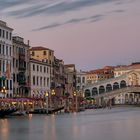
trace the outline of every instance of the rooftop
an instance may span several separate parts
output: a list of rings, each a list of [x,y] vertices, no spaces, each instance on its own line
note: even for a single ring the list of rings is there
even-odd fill
[[[0,26],[1,26],[8,29],[12,31],[13,29],[7,26],[7,23],[4,21],[0,20]]]
[[[45,50],[49,50],[54,51],[50,49],[45,47],[39,46],[35,46],[37,47],[33,47],[29,50],[32,51],[36,51]]]

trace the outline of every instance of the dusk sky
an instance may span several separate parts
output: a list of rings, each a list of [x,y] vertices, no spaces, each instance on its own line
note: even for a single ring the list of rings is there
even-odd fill
[[[136,61],[140,61],[140,0],[0,0],[0,20],[6,21],[8,25],[14,29],[13,34],[25,38],[25,41],[30,40],[31,46],[43,46],[54,50],[57,58],[64,60],[66,64],[70,63],[75,63],[78,70],[89,70],[103,67],[107,65],[113,65],[128,64]]]

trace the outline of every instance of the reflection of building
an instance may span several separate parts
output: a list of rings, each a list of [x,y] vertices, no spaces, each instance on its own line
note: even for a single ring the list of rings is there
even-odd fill
[[[13,80],[12,73],[13,75],[12,59],[13,55],[12,50],[12,33],[13,29],[7,26],[6,22],[0,21],[0,88],[5,87],[6,89],[5,97],[12,97],[13,93]],[[3,96],[0,90],[0,97],[4,97]]]
[[[39,61],[40,60],[30,59],[30,81],[31,93],[31,97],[39,97],[43,98],[44,97],[46,92],[49,91],[50,91],[50,65],[45,62]]]
[[[13,92],[15,97],[18,96],[28,96],[29,94],[29,89],[30,91],[29,86],[29,44],[25,44],[24,41],[24,39],[20,37],[16,36],[14,37],[13,38],[13,67],[14,71],[13,76],[13,81],[14,83],[13,87],[14,85]]]

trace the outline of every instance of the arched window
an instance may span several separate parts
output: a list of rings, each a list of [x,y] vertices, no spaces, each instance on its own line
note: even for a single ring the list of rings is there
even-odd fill
[[[120,83],[120,88],[122,88],[126,87],[126,81],[122,80]]]
[[[106,92],[112,91],[112,85],[111,84],[107,84],[106,88]]]
[[[92,94],[93,96],[98,94],[98,91],[96,87],[95,86],[92,90]]]
[[[116,81],[113,85],[113,90],[119,89],[119,85]]]
[[[105,92],[105,90],[104,86],[100,86],[99,89],[99,94],[101,94]]]

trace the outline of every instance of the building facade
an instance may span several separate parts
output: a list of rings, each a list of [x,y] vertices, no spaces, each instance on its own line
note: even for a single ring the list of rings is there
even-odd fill
[[[30,91],[29,82],[29,58],[30,60],[29,51],[29,44],[25,44],[24,41],[24,39],[18,36],[14,36],[16,37],[13,37],[13,67],[14,72],[13,73],[13,91],[14,97],[28,97],[30,92],[28,91]]]
[[[43,61],[49,64],[50,65],[52,65],[54,61],[54,51],[48,48],[43,47],[39,46],[40,47],[32,47],[30,50],[30,54],[31,58],[41,61]]]
[[[12,60],[13,56],[12,47],[12,33],[13,29],[7,26],[7,23],[3,21],[0,21],[0,97],[12,97],[13,95],[13,65]]]
[[[72,97],[73,96],[73,92],[76,91],[76,69],[74,64],[70,64],[63,66],[65,67],[65,71],[66,83],[66,93],[67,93]]]
[[[79,73],[77,70],[76,75],[76,90],[81,92],[83,94],[84,92],[84,87],[85,87],[87,83],[86,79],[87,75],[87,72],[81,71],[80,69]],[[81,95],[83,96],[85,95]]]
[[[50,65],[45,62],[39,61],[40,60],[30,59],[30,85],[31,91],[30,96],[34,98],[44,98],[46,92],[50,92]]]
[[[51,69],[50,67],[51,70],[50,71],[50,78],[51,86],[53,86],[52,83],[53,85],[54,74],[53,70],[54,60],[54,51],[48,48],[40,46],[36,46],[38,47],[32,47],[30,50],[30,56],[33,60],[34,59],[45,62],[50,65]]]
[[[95,70],[90,70],[92,71],[87,72],[87,74],[86,78],[87,84],[92,84],[96,83],[100,81],[105,81],[103,80],[109,79],[114,77],[114,67],[110,66],[105,66],[104,68]]]
[[[52,87],[51,88],[55,90],[57,96],[60,97],[64,96],[65,92],[65,76],[64,65],[64,61],[59,59],[56,58],[56,56],[54,60],[53,71],[54,75]]]
[[[117,66],[115,67],[114,72],[114,77],[120,77],[124,75],[128,75],[126,74],[132,71],[138,72],[139,74],[140,68],[140,62],[135,62],[137,63],[133,63],[129,65]],[[130,93],[126,93],[124,94],[120,94],[120,95],[115,97],[115,103],[117,104],[132,103],[136,102],[138,96],[139,98],[139,95],[138,94]],[[129,80],[128,86],[129,85],[133,86],[139,85],[139,77],[137,73],[134,73],[130,74],[128,78]]]

